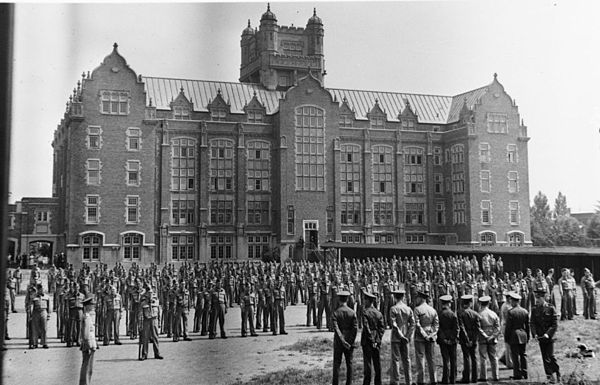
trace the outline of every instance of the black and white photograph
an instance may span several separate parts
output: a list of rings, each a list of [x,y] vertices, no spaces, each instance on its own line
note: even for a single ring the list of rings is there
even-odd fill
[[[0,384],[154,385],[549,384],[600,385],[600,316],[597,312],[600,266],[600,5],[599,1],[510,1],[151,2],[0,3],[0,123],[1,183],[0,284],[5,298],[0,304]]]

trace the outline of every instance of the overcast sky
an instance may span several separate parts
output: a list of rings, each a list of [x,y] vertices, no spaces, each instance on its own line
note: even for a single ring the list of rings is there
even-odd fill
[[[600,1],[579,2],[568,1],[487,2],[433,2],[271,3],[280,25],[305,26],[315,7],[324,24],[325,32],[324,44],[327,75],[324,84],[329,87],[447,95],[454,95],[491,83],[495,71],[507,91],[516,101],[529,132],[529,173],[531,198],[541,189],[552,203],[559,190],[564,193],[573,212],[592,211],[600,199],[600,22]],[[119,51],[136,73],[150,76],[231,81],[238,81],[240,62],[240,36],[249,19],[256,28],[267,3],[211,3],[207,4],[17,4],[15,26],[14,89],[10,188],[11,202],[26,196],[51,196],[53,132],[63,115],[67,99],[84,71],[92,71],[111,52],[114,41],[119,44]]]

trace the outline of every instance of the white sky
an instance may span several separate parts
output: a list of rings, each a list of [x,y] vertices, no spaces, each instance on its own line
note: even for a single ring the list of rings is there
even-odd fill
[[[447,95],[455,95],[490,83],[494,72],[509,94],[515,99],[529,132],[529,169],[531,198],[540,190],[553,202],[559,190],[564,193],[573,212],[591,211],[600,199],[600,70],[598,63],[600,44],[600,1],[567,1],[471,2],[433,2],[271,3],[280,25],[305,26],[315,7],[325,26],[326,86],[332,87]],[[113,42],[119,43],[119,51],[136,73],[151,76],[231,81],[238,81],[240,61],[240,36],[249,19],[256,28],[267,3],[145,4],[22,4],[16,6],[14,61],[14,88],[10,190],[11,202],[26,196],[51,196],[53,132],[63,115],[66,102],[82,72],[92,71],[111,51]]]

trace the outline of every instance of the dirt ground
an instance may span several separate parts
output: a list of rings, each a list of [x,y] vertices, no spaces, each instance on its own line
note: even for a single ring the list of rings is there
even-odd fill
[[[317,330],[313,327],[305,327],[306,307],[301,305],[288,307],[285,315],[287,336],[275,335],[258,331],[259,337],[241,337],[240,314],[239,306],[227,310],[225,328],[229,338],[211,340],[196,333],[190,333],[192,341],[175,343],[163,336],[160,339],[160,350],[165,360],[154,360],[151,352],[149,359],[142,362],[137,360],[138,342],[122,335],[123,346],[103,346],[96,352],[92,384],[130,384],[227,384],[246,381],[273,372],[290,368],[305,370],[331,368],[332,352],[307,354],[282,348],[306,338],[323,337],[332,339],[332,333]],[[4,352],[4,370],[2,382],[6,384],[28,384],[38,381],[48,384],[77,384],[82,355],[77,348],[68,348],[56,338],[56,314],[52,313],[48,328],[50,349],[29,350],[25,336],[24,296],[20,295],[16,300],[18,313],[10,313],[8,327],[11,340],[7,342],[8,350]],[[577,345],[576,337],[592,347],[600,346],[600,322],[593,320],[584,320],[581,315],[574,320],[559,323],[558,341],[556,345],[556,355],[564,375],[578,370],[592,380],[600,379],[600,361],[598,357],[581,361],[564,357],[566,352]],[[528,345],[530,368],[530,380],[541,381],[545,380],[538,346],[533,342]],[[389,357],[382,357],[382,366],[385,373],[389,367]],[[507,380],[513,371],[500,370],[501,379]],[[355,351],[355,360],[363,360],[360,348]],[[459,373],[462,366],[462,355],[458,348]],[[384,337],[384,344],[389,343],[390,334],[388,330]],[[121,336],[125,330],[125,319],[121,320]],[[191,329],[192,311],[188,328]],[[384,372],[384,381],[388,378]],[[354,379],[359,383],[363,379]]]

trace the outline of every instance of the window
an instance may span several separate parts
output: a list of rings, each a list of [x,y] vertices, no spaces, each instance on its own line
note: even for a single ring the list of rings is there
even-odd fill
[[[342,243],[362,243],[362,234],[356,233],[342,233],[341,236]]]
[[[509,216],[510,224],[513,225],[518,225],[520,221],[519,202],[517,201],[509,201]]]
[[[341,210],[341,224],[350,225],[356,225],[361,224],[361,209],[360,196],[351,196],[342,198],[340,212]]]
[[[135,233],[128,233],[123,236],[123,241],[124,259],[139,260],[141,251],[142,241],[142,235]]]
[[[98,126],[88,126],[87,147],[89,149],[100,149],[101,145],[101,128]]]
[[[325,117],[322,109],[310,106],[296,107],[295,139],[296,138],[295,156],[296,170],[296,190],[309,191],[325,191],[325,181],[324,122]]]
[[[287,215],[287,234],[292,236],[295,232],[295,214],[294,207],[292,206],[288,206]]]
[[[443,202],[437,202],[436,205],[436,224],[439,225],[444,225],[445,223],[445,203]]]
[[[249,141],[247,144],[247,187],[249,191],[270,191],[270,145],[268,142],[258,141]]]
[[[373,192],[376,194],[393,194],[392,185],[392,176],[393,172],[392,167],[392,147],[380,145],[378,146],[373,146],[372,149],[373,185]]]
[[[518,172],[516,171],[509,171],[508,174],[508,189],[509,193],[517,193],[518,191]]]
[[[233,191],[233,141],[222,139],[211,140],[210,178],[210,184],[209,189],[213,191]]]
[[[409,233],[410,234],[406,234],[406,243],[411,244],[421,244],[425,243],[425,234]]]
[[[389,225],[393,224],[393,204],[390,199],[385,199],[387,200],[373,202],[373,212],[374,224],[379,225]]]
[[[480,171],[480,191],[486,193],[490,193],[491,191],[491,171],[487,170],[484,170]]]
[[[83,260],[90,261],[95,260],[99,260],[100,248],[102,244],[102,236],[98,234],[89,234],[82,237],[83,256]]]
[[[264,254],[268,252],[270,248],[269,235],[255,234],[257,235],[248,235],[248,258],[252,259],[255,258],[261,258]]]
[[[171,188],[175,191],[186,191],[195,190],[196,186],[195,180],[196,174],[196,141],[193,139],[180,138],[172,140],[172,149]]]
[[[465,209],[466,207],[465,202],[454,202],[453,207],[453,214],[454,224],[464,224],[466,221]]]
[[[508,132],[507,123],[507,115],[498,113],[488,113],[487,120],[487,131],[490,133],[500,133],[505,134]]]
[[[141,146],[141,130],[138,128],[129,128],[126,133],[127,137],[126,139],[127,149],[129,151],[139,151]]]
[[[129,93],[124,91],[101,91],[101,113],[105,114],[116,115],[127,115],[129,112]]]
[[[362,158],[360,152],[360,146],[356,145],[347,144],[341,146],[340,178],[341,192],[343,194],[360,194],[362,189],[361,186],[361,168]]]
[[[250,110],[248,111],[247,112],[248,122],[251,123],[262,123],[263,121],[263,115],[262,111],[256,110]]]
[[[233,237],[230,235],[211,235],[210,240],[210,255],[212,259],[232,258]]]
[[[212,121],[225,121],[227,116],[227,113],[225,109],[223,108],[214,108],[212,109],[211,110],[211,117]]]
[[[98,195],[86,195],[86,213],[85,211],[86,216],[85,221],[86,219],[86,224],[95,224],[99,223],[99,219],[100,199]]]
[[[405,194],[420,194],[424,193],[424,166],[423,149],[415,147],[408,147],[404,149],[404,157],[405,159],[404,166]]]
[[[137,196],[128,195],[126,198],[126,223],[130,224],[139,222],[139,197]]]
[[[443,192],[443,178],[442,174],[434,174],[434,190],[435,194],[442,194]]]
[[[513,232],[508,235],[509,241],[509,245],[510,247],[514,247],[523,246],[523,234],[519,232]]]
[[[459,172],[457,173],[453,173],[452,176],[453,193],[456,194],[460,194],[464,193],[464,174],[463,172]]]
[[[378,244],[389,244],[393,243],[393,234],[388,234],[383,233],[379,234],[374,234],[374,242]]]
[[[37,211],[36,210],[35,215],[36,222],[48,222],[49,215],[48,211]]]
[[[483,200],[485,201],[481,201],[481,223],[485,225],[489,225],[492,223],[491,214],[491,201],[487,200]]]
[[[334,213],[333,208],[329,207],[326,211],[326,230],[327,234],[333,234],[334,230]]]
[[[442,148],[440,147],[434,147],[433,156],[433,163],[435,166],[439,166],[442,165]]]
[[[405,223],[409,225],[419,225],[424,223],[424,203],[405,203]]]
[[[249,224],[262,225],[268,225],[270,222],[269,208],[269,204],[268,197],[260,196],[248,196],[247,209],[247,223]]]
[[[233,200],[229,198],[223,197],[218,197],[216,198],[211,198],[210,205],[210,212],[211,224],[233,224]]]
[[[283,49],[283,53],[284,55],[295,56],[302,56],[303,54],[303,42],[299,41],[287,41],[285,40],[281,42],[281,48]]]
[[[452,190],[452,182],[450,177],[446,177],[445,180],[445,184],[446,188],[445,189],[446,193],[450,193]]]
[[[451,153],[450,149],[446,149],[445,152],[445,163],[450,163],[451,159]]]
[[[195,200],[188,200],[184,198],[178,199],[172,199],[172,224],[177,225],[186,225],[195,223]]]
[[[454,165],[458,165],[464,163],[464,146],[461,144],[456,144],[451,147],[451,163]]]
[[[188,106],[173,106],[173,119],[178,120],[190,120],[190,110]]]
[[[416,125],[414,120],[403,120],[402,123],[402,129],[405,130],[415,131],[416,129]]]
[[[375,129],[384,129],[385,127],[385,117],[383,116],[371,116],[370,119],[370,128]]]
[[[172,260],[193,260],[195,253],[195,237],[191,235],[173,235],[171,238],[171,245],[172,251],[171,256]]]
[[[342,128],[349,128],[353,127],[353,118],[351,115],[345,114],[340,114],[339,117],[339,127]]]
[[[140,184],[140,161],[135,160],[133,161],[127,161],[127,167],[126,165],[127,173],[127,185],[130,186],[139,186]]]
[[[480,235],[480,242],[482,246],[494,246],[496,243],[496,234],[492,232],[482,232]]]
[[[88,159],[86,165],[87,181],[87,185],[99,185],[101,180],[100,174],[101,164],[99,159]]]
[[[507,162],[510,163],[516,163],[518,162],[517,151],[517,146],[514,144],[508,144],[507,147]]]
[[[491,160],[490,144],[488,143],[480,143],[479,146],[479,158],[481,163],[489,163]]]

